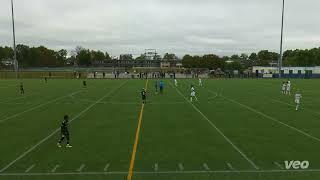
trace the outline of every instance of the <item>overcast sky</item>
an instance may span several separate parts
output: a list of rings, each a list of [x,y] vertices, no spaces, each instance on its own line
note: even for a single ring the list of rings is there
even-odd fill
[[[279,52],[282,0],[14,0],[15,4],[16,34],[17,42],[33,46],[43,45],[53,49],[59,49],[64,48],[70,51],[79,45],[91,49],[106,51],[116,56],[122,53],[131,53],[135,55],[143,53],[145,48],[155,48],[159,53],[172,52],[179,55],[213,53],[220,55],[230,55],[236,53],[247,53],[267,49]],[[285,49],[320,47],[320,0],[286,0],[285,32],[284,43]],[[0,0],[0,46],[12,46],[12,37],[10,0]]]

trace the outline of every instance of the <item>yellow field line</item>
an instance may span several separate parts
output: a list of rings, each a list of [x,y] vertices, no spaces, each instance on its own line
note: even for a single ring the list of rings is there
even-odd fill
[[[127,178],[127,180],[132,180],[133,171],[137,148],[139,140],[139,137],[141,126],[143,114],[143,112],[145,104],[142,104],[139,116],[138,125],[136,132],[134,145],[133,148],[130,164],[129,170]],[[148,82],[148,80],[147,80],[145,85],[145,89],[147,90]]]

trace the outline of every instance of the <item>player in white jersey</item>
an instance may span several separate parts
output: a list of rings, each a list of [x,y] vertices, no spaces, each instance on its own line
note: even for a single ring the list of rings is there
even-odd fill
[[[190,99],[191,103],[193,100],[193,98],[197,101],[199,100],[197,99],[195,89],[192,85],[191,87],[191,92]]]
[[[296,110],[297,112],[300,106],[300,101],[302,97],[301,93],[298,91],[297,91],[295,95]]]
[[[283,82],[282,85],[282,93],[285,94],[286,94],[286,88],[287,86],[285,82]]]
[[[199,77],[199,86],[202,87],[203,86],[202,81],[201,77],[200,79]]]
[[[286,87],[286,93],[287,95],[291,95],[291,83],[292,82],[288,81]]]
[[[174,79],[175,86],[177,87],[178,85],[177,79]]]
[[[191,91],[195,91],[195,89],[193,85],[191,85]]]

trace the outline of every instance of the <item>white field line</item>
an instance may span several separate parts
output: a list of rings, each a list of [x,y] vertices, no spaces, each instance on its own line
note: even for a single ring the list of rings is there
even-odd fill
[[[159,169],[158,163],[155,163],[154,167],[154,171],[157,172]]]
[[[59,100],[69,96],[70,95],[64,95],[66,96],[62,96],[46,102],[33,107],[19,113],[17,113],[14,115],[8,117],[2,120],[0,120],[0,123],[2,123],[8,120],[19,116],[23,114],[34,110],[42,107],[48,104],[53,103]],[[82,91],[77,91],[70,94],[76,94]]]
[[[288,173],[292,174],[293,173],[312,173],[317,172],[315,173],[320,173],[320,169],[310,169],[290,170],[282,170],[277,169],[273,170],[237,170],[233,171],[229,170],[205,171],[156,171],[158,172],[152,171],[149,172],[145,171],[134,171],[133,174],[209,174],[213,173],[228,174],[240,174],[238,173],[247,174],[258,174],[281,173],[285,174]],[[75,175],[107,175],[111,174],[120,175],[127,174],[127,171],[116,171],[112,172],[110,171],[108,172],[74,172],[54,173],[0,173],[0,177],[3,176],[56,176]]]
[[[4,167],[0,170],[0,173],[4,171],[10,167],[15,163],[24,157],[35,149],[43,143],[45,142],[58,132],[60,131],[60,128],[58,128],[55,130],[46,137],[41,140],[19,156]],[[105,98],[109,96],[117,90],[121,88],[127,81],[126,81],[123,83],[118,87],[109,92],[99,99],[94,103],[89,106],[83,110],[77,115],[72,119],[71,118],[70,123],[77,119],[82,115],[85,113],[101,101]]]
[[[265,97],[275,102],[276,102],[286,105],[293,107],[297,107],[296,106],[295,104],[291,104],[280,100],[268,97],[264,95],[263,96]],[[304,109],[310,112],[314,113],[318,115],[320,115],[320,112],[315,111],[305,107],[301,107],[301,109]],[[249,93],[256,96],[258,95],[254,93],[253,93]]]
[[[25,173],[27,173],[31,171],[35,166],[35,164],[34,164],[29,167],[29,168],[25,170]]]
[[[26,98],[32,95],[28,94],[28,95],[24,95],[24,96],[12,99],[8,99],[1,101],[0,102],[2,104],[10,103],[11,102],[22,99]]]
[[[277,162],[274,162],[275,165],[281,169],[284,169],[282,165]]]
[[[111,164],[107,163],[103,170],[104,170],[104,172],[108,171],[108,168],[111,166],[109,165]]]
[[[276,169],[274,170],[233,170],[225,170],[207,171],[169,171],[147,172],[134,172],[134,174],[199,174],[216,173],[255,173],[296,173],[301,173],[316,172],[320,172],[320,169],[309,169],[291,170],[282,170]]]
[[[8,103],[10,102],[6,103],[1,103],[0,101],[0,104],[11,105],[17,105],[28,104],[25,102],[21,102],[17,103],[19,102],[15,103]]]
[[[210,171],[210,170],[209,166],[205,163],[204,162],[203,166],[206,171]]]
[[[128,105],[133,104],[140,104],[142,103],[132,102],[112,102],[102,101],[98,103],[101,104],[130,104]],[[94,100],[84,99],[76,99],[79,101],[87,102],[91,103],[95,101]]]
[[[211,101],[215,100],[219,95],[216,93],[215,96],[211,97],[208,98],[208,103],[211,104]]]
[[[85,164],[81,164],[81,166],[75,171],[79,172],[82,172],[85,167]]]
[[[179,163],[178,166],[180,171],[184,171],[184,167],[182,163]]]
[[[9,85],[7,86],[1,86],[0,89],[4,89],[16,86],[18,87],[18,85]]]
[[[135,102],[120,102],[112,101],[114,102],[101,101],[100,104],[107,104],[122,105],[138,105],[142,104],[138,102],[139,103]],[[183,102],[176,101],[178,102],[171,102],[161,103],[153,102],[149,102],[148,105],[167,105],[174,104],[172,105],[179,104],[186,104],[183,100]],[[90,103],[94,102],[93,100],[81,99],[77,99],[80,101],[86,102],[90,102]]]
[[[289,125],[281,121],[277,120],[277,119],[263,113],[255,109],[241,103],[232,99],[228,98],[224,96],[221,96],[225,99],[231,102],[233,102],[233,103],[243,107],[249,110],[266,118],[273,121],[278,123],[291,129],[292,130],[293,130],[301,134],[310,138],[319,142],[320,142],[320,139],[314,136],[299,129],[295,127]],[[211,92],[213,91],[209,90],[207,91],[211,91]]]
[[[288,105],[292,107],[296,107],[296,105],[294,104],[292,104],[278,100],[277,99],[269,98],[270,99],[275,102],[277,102],[283,104]],[[300,109],[304,109],[310,112],[314,113],[318,115],[320,115],[320,112],[317,112],[305,107],[303,107]]]
[[[51,171],[51,173],[57,172],[55,171],[61,166],[57,164]]]
[[[242,152],[227,136],[211,121],[209,120],[207,116],[206,116],[192,103],[176,88],[175,88],[178,93],[197,111],[214,129],[230,144],[242,157],[248,161],[248,163],[252,165],[255,169],[259,169],[259,168],[252,160],[247,157],[247,155]],[[170,82],[170,85],[174,88],[172,84]]]
[[[227,163],[228,168],[233,171],[235,171],[235,168],[229,163]]]
[[[0,119],[3,118],[7,117],[9,115],[6,115],[6,112],[4,112],[0,114]]]

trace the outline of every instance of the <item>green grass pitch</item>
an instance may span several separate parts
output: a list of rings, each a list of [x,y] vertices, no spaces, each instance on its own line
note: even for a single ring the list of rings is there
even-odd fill
[[[282,80],[248,80],[243,79],[203,80],[204,87],[198,87],[197,80],[178,80],[178,88],[174,87],[172,80],[165,80],[164,94],[156,94],[154,89],[155,79],[148,81],[148,98],[143,110],[132,176],[133,180],[237,180],[312,180],[320,178],[320,80],[291,80],[294,90],[300,89],[303,95],[301,110],[295,111],[294,97],[282,95],[280,89]],[[78,180],[127,179],[142,105],[140,94],[141,89],[145,87],[147,80],[87,80],[88,87],[83,89],[81,80],[49,80],[47,84],[43,80],[33,79],[34,80],[0,80],[0,180]],[[56,144],[59,137],[59,127],[64,114],[69,114],[71,120],[70,127],[72,148],[58,148]],[[309,169],[299,170],[286,170],[284,162],[288,160],[310,161]],[[195,84],[199,102],[189,103],[190,84]],[[18,86],[20,81],[24,81],[25,95],[20,95]]]

